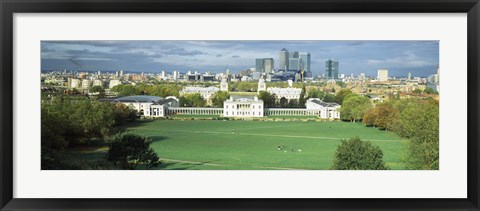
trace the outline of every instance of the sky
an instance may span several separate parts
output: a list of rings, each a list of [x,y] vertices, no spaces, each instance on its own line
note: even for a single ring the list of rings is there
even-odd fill
[[[193,71],[218,73],[229,69],[235,73],[255,66],[255,58],[273,58],[277,70],[279,63],[279,52],[283,47],[290,51],[309,52],[311,56],[311,69],[314,75],[323,74],[325,70],[325,60],[330,59],[335,59],[339,61],[339,73],[348,75],[364,73],[372,76],[376,75],[378,69],[388,69],[391,76],[406,76],[410,71],[415,76],[427,76],[435,73],[439,64],[439,41],[297,41],[293,40],[279,41],[182,41],[157,40],[159,41],[41,41],[41,67],[43,71],[47,70],[108,71],[122,70],[130,72],[156,72],[177,70],[181,72]]]

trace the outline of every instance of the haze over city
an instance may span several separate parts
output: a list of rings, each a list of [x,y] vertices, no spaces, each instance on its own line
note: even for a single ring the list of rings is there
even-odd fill
[[[229,68],[232,72],[236,72],[255,67],[255,58],[273,58],[275,62],[275,69],[279,69],[278,64],[279,52],[283,47],[290,51],[302,51],[311,53],[311,70],[314,75],[322,75],[325,71],[325,60],[330,59],[335,59],[339,61],[339,72],[347,75],[364,73],[368,75],[376,75],[378,69],[386,68],[392,76],[405,76],[410,72],[415,76],[426,76],[436,73],[439,62],[439,41],[434,41],[41,41],[41,54],[42,70],[50,70],[107,71],[123,70],[131,72],[150,72],[171,71],[175,70],[183,72],[192,71],[210,71],[214,73],[222,72]]]

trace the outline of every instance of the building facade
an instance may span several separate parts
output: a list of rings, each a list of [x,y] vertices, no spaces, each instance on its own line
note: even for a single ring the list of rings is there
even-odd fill
[[[198,93],[208,102],[210,102],[212,95],[219,91],[220,91],[220,89],[216,87],[204,87],[186,86],[188,87],[184,87],[180,92],[180,95],[189,94],[193,94]]]
[[[386,69],[378,69],[377,78],[378,80],[382,82],[387,81],[388,81],[388,70]]]
[[[241,98],[237,99],[233,99],[233,97],[229,98],[231,99],[225,101],[224,103],[223,116],[226,117],[263,117],[264,115],[264,104],[262,100],[260,100],[256,97],[253,99]]]
[[[324,102],[318,98],[309,98],[305,104],[306,106],[306,110],[314,110],[319,111],[318,114],[320,118],[327,119],[340,119],[340,111],[339,111],[341,107],[340,105],[336,103]]]
[[[329,79],[338,79],[339,75],[339,62],[336,60],[332,59],[328,59],[326,62],[325,69],[326,67],[325,72],[326,73],[325,77]]]

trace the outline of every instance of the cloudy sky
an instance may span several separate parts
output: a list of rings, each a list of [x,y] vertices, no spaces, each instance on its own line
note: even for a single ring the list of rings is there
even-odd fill
[[[41,41],[41,60],[42,70],[95,70],[107,71],[120,70],[140,72],[158,72],[164,70],[168,72],[175,70],[185,72],[189,70],[203,72],[207,71],[216,72],[224,71],[227,67],[235,73],[255,66],[255,58],[274,58],[276,70],[278,66],[279,51],[284,48],[290,51],[310,52],[312,71],[314,75],[321,74],[325,72],[325,60],[332,58],[338,60],[340,64],[340,73],[351,74],[365,73],[369,75],[376,75],[377,69],[382,68],[388,69],[391,76],[405,76],[409,71],[414,76],[427,76],[436,72],[439,61],[439,41],[434,41]]]

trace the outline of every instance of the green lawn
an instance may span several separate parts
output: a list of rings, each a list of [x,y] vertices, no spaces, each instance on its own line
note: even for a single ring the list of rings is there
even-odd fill
[[[152,146],[164,163],[157,169],[253,169],[330,169],[336,148],[342,139],[358,136],[364,140],[368,140],[377,145],[383,150],[385,162],[393,169],[405,169],[401,162],[401,157],[403,153],[403,140],[394,133],[366,127],[358,123],[340,122],[282,122],[260,121],[230,121],[208,120],[158,120],[154,121],[137,122],[129,125],[126,129],[135,131],[151,138],[153,142]],[[282,150],[278,150],[278,146],[284,146]]]

